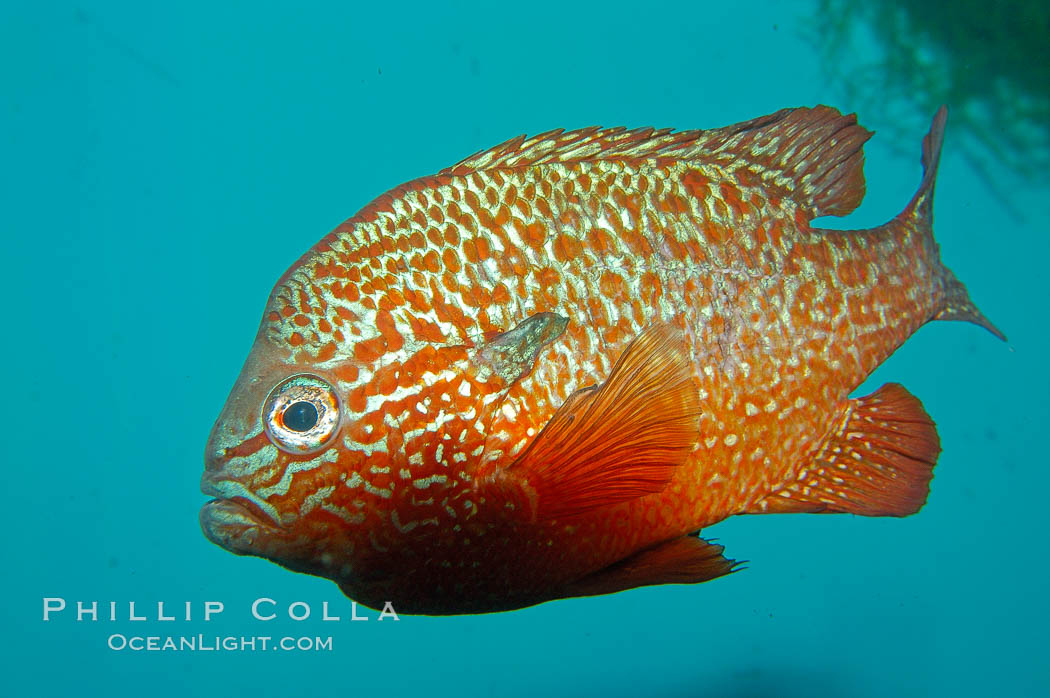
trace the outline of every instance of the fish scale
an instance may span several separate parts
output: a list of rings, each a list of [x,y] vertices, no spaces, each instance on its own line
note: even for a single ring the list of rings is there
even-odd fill
[[[886,225],[865,232],[812,229],[812,217],[849,213],[863,198],[862,144],[871,134],[830,107],[782,111],[728,128],[703,131],[588,129],[518,138],[386,193],[319,242],[282,277],[271,295],[257,343],[209,442],[204,490],[224,496],[201,511],[206,535],[235,552],[262,555],[291,568],[331,577],[352,597],[375,606],[389,600],[410,612],[441,613],[494,610],[666,581],[700,581],[732,570],[719,550],[687,535],[735,513],[866,509],[903,516],[926,491],[937,435],[917,400],[895,389],[865,402],[847,396],[920,325],[939,316],[990,326],[942,264],[928,227],[942,116],[924,146],[925,182],[908,210]],[[309,464],[257,436],[259,408],[271,387],[295,372],[319,376],[340,400],[341,426]],[[860,427],[864,449],[839,442]],[[607,423],[617,425],[600,444],[587,441]],[[222,463],[230,449],[239,449],[236,474]],[[648,370],[666,372],[669,398]],[[277,527],[264,520],[269,507],[282,513]]]

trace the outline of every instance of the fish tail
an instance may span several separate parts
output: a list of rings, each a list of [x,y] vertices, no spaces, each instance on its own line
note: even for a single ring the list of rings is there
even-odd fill
[[[967,321],[985,328],[1001,340],[1006,341],[1005,335],[988,320],[971,300],[966,288],[957,278],[952,271],[939,262],[939,251],[933,236],[933,198],[936,178],[948,109],[942,105],[935,115],[929,132],[923,140],[922,151],[923,179],[917,192],[910,203],[898,217],[899,221],[917,228],[923,236],[925,244],[932,248],[933,258],[937,260],[934,283],[938,301],[931,319]]]

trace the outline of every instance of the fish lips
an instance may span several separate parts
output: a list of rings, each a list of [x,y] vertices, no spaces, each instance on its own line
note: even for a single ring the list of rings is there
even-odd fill
[[[199,513],[199,522],[204,536],[213,543],[231,552],[242,555],[266,555],[262,548],[264,537],[270,537],[279,526],[277,513],[272,506],[257,497],[237,481],[218,478],[212,473],[205,473],[201,481],[201,492],[216,498],[204,504]]]

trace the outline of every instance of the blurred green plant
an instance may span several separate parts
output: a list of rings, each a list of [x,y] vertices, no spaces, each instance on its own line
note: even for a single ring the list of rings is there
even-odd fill
[[[1050,3],[1046,0],[957,0],[950,2],[912,0],[896,1],[818,0],[808,37],[816,46],[828,76],[855,110],[872,114],[893,129],[914,133],[942,102],[950,107],[950,128],[961,152],[994,190],[1000,167],[1040,184],[1046,184],[1050,161]],[[892,138],[899,144],[907,141],[903,138]]]

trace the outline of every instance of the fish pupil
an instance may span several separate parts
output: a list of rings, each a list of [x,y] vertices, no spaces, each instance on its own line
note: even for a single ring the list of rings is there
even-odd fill
[[[283,413],[283,422],[285,427],[296,432],[304,432],[309,430],[317,424],[318,420],[318,415],[317,408],[311,402],[303,401],[299,401],[290,405]]]

